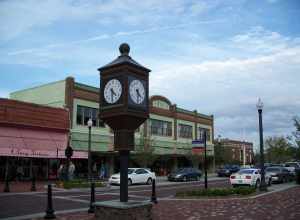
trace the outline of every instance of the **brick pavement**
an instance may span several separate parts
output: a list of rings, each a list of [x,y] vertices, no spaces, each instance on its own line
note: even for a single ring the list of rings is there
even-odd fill
[[[153,220],[199,220],[223,219],[236,220],[238,219],[249,220],[253,219],[258,220],[270,219],[275,220],[287,220],[300,219],[300,186],[297,186],[283,191],[270,194],[255,198],[231,199],[203,199],[199,200],[193,199],[188,200],[180,199],[169,199],[159,201],[159,203],[153,207]],[[76,219],[89,220],[95,220],[94,215],[83,212],[61,215],[56,216],[58,220],[72,220]]]

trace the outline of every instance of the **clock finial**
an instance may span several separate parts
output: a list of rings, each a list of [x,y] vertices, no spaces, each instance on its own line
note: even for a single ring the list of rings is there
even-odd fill
[[[127,55],[127,57],[130,51],[130,46],[126,43],[122,43],[119,48],[119,50],[122,56],[123,55]]]

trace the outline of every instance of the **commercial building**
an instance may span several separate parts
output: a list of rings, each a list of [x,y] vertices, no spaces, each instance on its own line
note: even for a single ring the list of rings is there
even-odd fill
[[[223,156],[224,154],[224,160],[231,163],[238,163],[242,165],[244,162],[244,157],[245,159],[245,164],[248,165],[253,164],[254,153],[253,150],[253,143],[249,142],[236,140],[226,139],[219,139],[221,140],[216,141],[216,143],[219,141],[219,144],[216,145],[216,149],[219,146],[223,147],[224,151]]]
[[[161,96],[152,96],[149,103],[150,109],[150,118],[135,132],[135,151],[131,155],[131,166],[148,166],[155,170],[158,175],[163,175],[176,167],[191,166],[190,155],[191,157],[192,140],[197,139],[207,130],[207,154],[210,158],[214,156],[214,147],[212,142],[214,135],[213,115],[206,115],[193,111],[186,110],[178,107],[165,97]],[[118,154],[114,151],[113,144],[113,134],[110,128],[106,125],[98,118],[99,100],[99,88],[75,82],[74,78],[69,77],[64,80],[50,83],[36,87],[14,92],[10,94],[10,99],[20,100],[50,106],[68,109],[70,113],[71,135],[71,144],[74,150],[81,151],[87,151],[88,147],[88,131],[87,122],[91,118],[93,122],[91,144],[93,164],[93,172],[98,172],[101,166],[105,166],[108,175],[118,170]],[[74,164],[79,167],[83,164]]]
[[[69,112],[65,109],[39,105],[25,102],[0,98],[0,178],[4,179],[5,173],[9,171],[9,178],[13,179],[19,175],[19,178],[24,180],[32,178],[32,167],[37,167],[37,177],[41,179],[51,178],[55,178],[58,164],[64,156],[64,151],[67,145],[69,130]],[[81,159],[87,158],[86,152],[74,151],[74,158]]]

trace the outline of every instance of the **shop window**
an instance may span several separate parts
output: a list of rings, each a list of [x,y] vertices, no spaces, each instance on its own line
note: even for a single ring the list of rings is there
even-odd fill
[[[204,140],[204,133],[206,130],[206,140],[208,141],[212,140],[209,138],[211,138],[210,131],[209,129],[198,127],[197,138],[198,139],[202,140],[203,138]]]
[[[180,123],[178,127],[179,133],[179,137],[182,138],[187,138],[192,139],[192,129],[193,127],[189,125],[181,124]]]
[[[83,108],[81,106],[77,106],[77,119],[76,120],[78,125],[82,125],[83,123]]]

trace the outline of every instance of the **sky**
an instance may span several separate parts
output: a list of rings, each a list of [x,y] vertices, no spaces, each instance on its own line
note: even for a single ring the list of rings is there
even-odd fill
[[[215,122],[215,136],[220,135],[224,138],[239,139],[258,143],[258,117],[256,105],[259,96],[264,103],[263,116],[264,136],[287,136],[294,130],[292,118],[300,113],[300,1],[296,0],[145,0],[64,0],[25,0],[21,1],[11,0],[0,0],[0,97],[8,97],[10,92],[64,79],[68,76],[75,76],[75,81],[99,87],[99,73],[96,69],[115,59],[119,55],[118,46],[125,41],[131,46],[130,56],[146,67],[152,70],[150,74],[150,95],[163,95],[179,107],[214,116]]]

